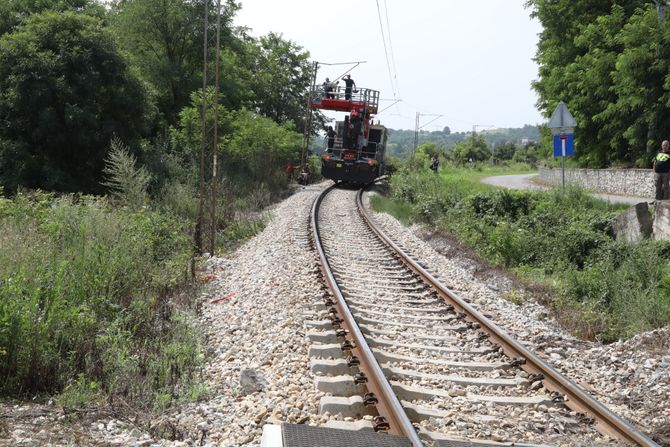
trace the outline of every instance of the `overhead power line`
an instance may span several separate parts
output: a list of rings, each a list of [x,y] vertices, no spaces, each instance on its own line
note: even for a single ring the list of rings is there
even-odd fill
[[[397,76],[398,74],[396,65],[395,60],[394,53],[391,36],[390,24],[388,14],[388,9],[386,0],[384,0],[385,17],[386,19],[387,31],[389,43],[389,47],[391,55],[391,60],[393,68],[393,74],[395,82],[395,88],[397,92],[398,96],[400,96],[399,85]]]
[[[380,1],[376,0],[377,9],[383,43],[388,73],[394,98],[397,96],[396,90],[394,84],[393,77],[391,72],[391,68],[386,42],[386,38],[384,32],[379,2]]]

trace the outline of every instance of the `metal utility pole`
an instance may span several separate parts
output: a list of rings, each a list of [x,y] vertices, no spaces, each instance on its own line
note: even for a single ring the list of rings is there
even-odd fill
[[[210,216],[209,252],[213,256],[216,246],[216,194],[218,143],[218,111],[220,87],[220,24],[221,0],[217,0],[216,4],[214,36],[210,36],[209,11],[210,1],[203,2],[205,6],[204,13],[203,64],[203,79],[201,105],[201,135],[199,181],[199,196],[198,211],[194,239],[195,246],[198,254],[203,254],[203,231],[205,216],[206,152],[210,150],[212,167],[210,180],[211,184]],[[211,71],[209,65],[211,51],[215,51],[214,66]],[[212,118],[208,117],[208,112],[212,110]]]
[[[212,169],[211,192],[211,206],[210,213],[211,217],[210,236],[210,254],[214,256],[216,245],[216,230],[217,226],[216,211],[216,196],[217,174],[218,150],[218,124],[219,106],[220,84],[220,18],[221,0],[217,0],[215,39],[215,59],[214,92],[214,97],[212,101],[214,108],[213,114],[211,150],[212,152]]]
[[[206,118],[206,110],[207,104],[205,99],[206,93],[208,74],[208,26],[209,6],[209,2],[204,2],[205,7],[204,18],[203,60],[203,79],[201,107],[201,131],[200,154],[198,201],[198,210],[194,238],[195,247],[198,254],[203,254],[202,234],[204,222],[205,168],[206,134],[206,128],[205,124]]]
[[[310,93],[315,91],[316,83],[316,79],[319,63],[315,61],[313,64],[311,87],[307,95],[307,100],[305,112],[304,123],[303,146],[301,157],[301,165],[306,167],[307,159],[307,153],[310,141],[312,126],[312,120],[313,112],[310,103]]]
[[[419,130],[420,114],[419,112],[416,113],[415,126],[414,145],[413,144],[412,158],[415,155],[418,145]]]
[[[412,158],[416,152],[418,146],[419,140],[419,131],[424,127],[442,117],[444,115],[436,114],[425,114],[418,112],[416,113],[415,130],[414,145],[412,154]],[[420,116],[427,116],[425,117],[431,116],[435,118],[422,126],[420,126]]]

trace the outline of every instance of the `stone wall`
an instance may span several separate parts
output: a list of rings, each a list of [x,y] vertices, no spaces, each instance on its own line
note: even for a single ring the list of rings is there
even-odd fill
[[[654,175],[651,169],[565,169],[565,176],[566,185],[573,184],[593,192],[609,193],[649,198],[655,197],[654,180]],[[555,186],[561,186],[562,180],[561,169],[554,169],[539,167],[539,176],[542,183]]]
[[[644,202],[636,204],[616,217],[613,227],[614,232],[617,240],[636,243],[646,239],[661,240],[670,240],[670,201],[656,201],[652,213],[649,208],[648,203]]]

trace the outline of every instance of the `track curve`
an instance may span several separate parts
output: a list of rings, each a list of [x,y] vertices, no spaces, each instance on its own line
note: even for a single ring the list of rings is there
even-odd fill
[[[414,446],[439,444],[440,440],[466,439],[499,441],[532,444],[545,441],[538,427],[563,434],[572,439],[559,445],[612,445],[610,441],[597,435],[591,424],[594,420],[599,431],[642,446],[658,446],[654,442],[613,414],[530,352],[434,278],[416,261],[412,260],[377,228],[362,204],[362,193],[333,187],[325,191],[314,204],[312,216],[313,237],[322,262],[324,278],[332,292],[332,297],[325,300],[340,342],[340,348],[349,355],[348,367],[359,374],[351,379],[365,385],[369,394],[364,402],[374,416],[374,428],[407,437]],[[530,427],[519,414],[530,409],[537,413],[536,422]]]

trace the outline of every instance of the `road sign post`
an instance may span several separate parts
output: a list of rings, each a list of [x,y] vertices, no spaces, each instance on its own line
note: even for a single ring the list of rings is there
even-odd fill
[[[562,156],[561,155],[562,167],[562,191],[565,192],[565,167],[566,145],[566,138],[563,136],[561,136]]]
[[[577,124],[564,102],[560,101],[553,113],[548,124],[554,136],[554,156],[561,156],[562,176],[562,189],[565,193],[565,157],[568,155],[574,155],[574,129]]]

